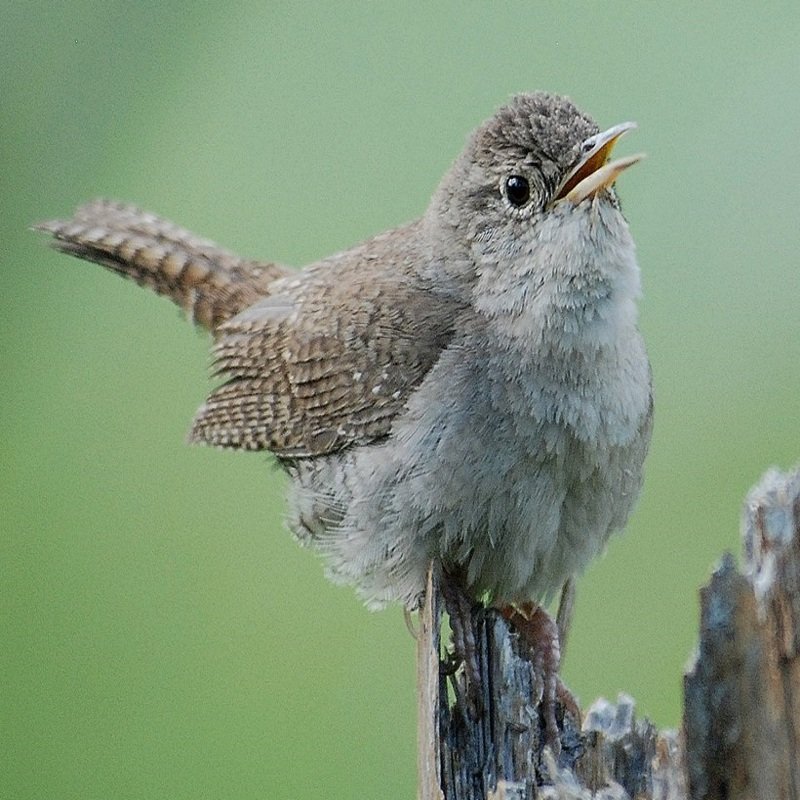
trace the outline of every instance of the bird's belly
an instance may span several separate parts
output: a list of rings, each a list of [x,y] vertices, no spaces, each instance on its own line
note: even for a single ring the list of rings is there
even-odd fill
[[[580,400],[572,400],[569,420],[559,412],[542,414],[535,384],[503,384],[498,390],[486,391],[492,384],[478,363],[459,370],[445,364],[453,379],[446,394],[419,389],[385,441],[310,462],[307,476],[295,479],[290,526],[326,554],[332,576],[355,585],[369,604],[379,606],[396,599],[413,606],[422,589],[427,568],[432,559],[464,573],[471,592],[501,601],[541,600],[557,592],[565,579],[580,570],[602,550],[611,532],[623,526],[639,491],[644,450],[642,427],[649,403],[649,382],[637,388],[640,408],[622,418],[612,418],[617,399],[601,392],[582,400],[587,408],[580,414]]]
[[[507,470],[498,473],[491,496],[485,495],[472,504],[462,522],[474,535],[458,543],[445,538],[441,555],[446,560],[451,558],[464,567],[470,587],[476,595],[484,593],[499,601],[549,600],[561,587],[566,578],[581,571],[604,547],[624,506],[625,518],[638,490],[624,473],[624,454],[617,449],[595,451],[561,431],[562,444],[558,454],[543,454],[534,449],[530,456],[507,466]],[[560,437],[551,431],[551,439]]]

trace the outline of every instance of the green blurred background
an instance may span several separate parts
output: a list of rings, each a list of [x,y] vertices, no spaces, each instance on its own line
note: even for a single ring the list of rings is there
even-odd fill
[[[516,91],[543,87],[569,94],[604,126],[635,118],[640,126],[618,152],[646,151],[650,157],[619,182],[624,206],[638,244],[645,288],[640,317],[653,361],[657,398],[656,424],[643,499],[627,530],[582,580],[564,676],[584,703],[625,689],[660,726],[679,723],[682,670],[696,638],[697,589],[724,548],[738,549],[738,515],[744,493],[768,465],[791,466],[800,456],[800,247],[798,157],[800,52],[797,4],[553,3],[510,2],[329,4],[39,3],[5,2],[2,11],[2,232],[2,339],[0,524],[2,528],[2,798],[409,798],[414,796],[414,647],[398,609],[370,615],[349,590],[327,584],[317,557],[297,546],[283,528],[283,478],[267,458],[185,447],[187,425],[209,387],[207,343],[170,305],[98,269],[53,253],[26,226],[98,195],[136,201],[241,252],[301,265],[421,214],[434,187],[473,127]]]

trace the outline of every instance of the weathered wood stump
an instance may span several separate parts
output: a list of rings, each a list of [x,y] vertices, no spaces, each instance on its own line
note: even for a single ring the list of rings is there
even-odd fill
[[[636,720],[633,700],[621,694],[615,705],[599,699],[586,712],[582,722],[560,706],[561,751],[557,759],[545,745],[540,707],[542,687],[505,619],[492,610],[480,610],[472,621],[480,668],[479,709],[468,703],[463,673],[447,676],[441,668],[440,604],[432,578],[422,612],[418,645],[419,714],[419,800],[528,800],[532,798],[670,800],[800,800],[800,469],[786,475],[771,470],[748,496],[743,517],[743,570],[738,572],[732,555],[726,554],[701,594],[699,646],[685,679],[683,730],[659,732],[648,720]]]

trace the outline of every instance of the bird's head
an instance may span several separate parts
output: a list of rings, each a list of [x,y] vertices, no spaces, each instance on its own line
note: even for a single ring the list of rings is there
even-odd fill
[[[621,136],[636,126],[632,123],[622,123],[602,132],[591,118],[577,109],[568,98],[543,92],[517,95],[470,136],[467,146],[444,177],[425,216],[444,252],[450,252],[451,264],[441,264],[474,286],[484,274],[489,280],[502,279],[500,273],[507,270],[542,271],[546,265],[534,262],[552,261],[554,269],[572,271],[586,269],[587,256],[610,227],[625,227],[613,185],[619,174],[642,158],[641,154],[610,160],[611,151]]]

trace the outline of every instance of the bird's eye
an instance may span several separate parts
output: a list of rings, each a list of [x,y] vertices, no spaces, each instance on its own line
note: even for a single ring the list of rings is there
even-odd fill
[[[520,207],[527,203],[530,198],[530,186],[527,179],[518,175],[512,175],[507,178],[505,184],[506,194],[510,203],[516,207]]]

